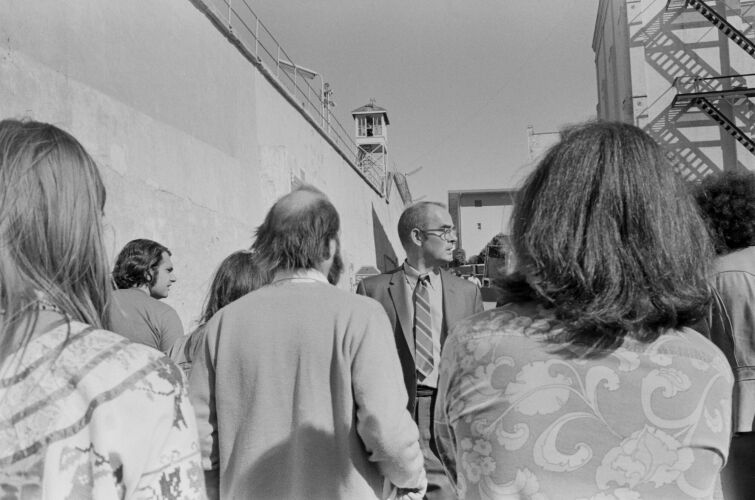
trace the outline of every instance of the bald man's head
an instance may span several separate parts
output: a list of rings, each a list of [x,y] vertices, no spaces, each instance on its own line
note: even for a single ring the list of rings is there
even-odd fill
[[[268,216],[274,221],[284,221],[290,218],[298,218],[303,216],[314,208],[321,202],[330,203],[326,196],[322,192],[311,186],[305,185],[278,199],[269,211]]]
[[[330,257],[330,240],[338,240],[338,233],[340,226],[339,216],[335,208],[324,193],[311,186],[304,186],[282,197],[272,206],[263,223],[256,231],[256,238],[252,248],[256,252],[267,269],[273,272],[280,269],[313,269]]]

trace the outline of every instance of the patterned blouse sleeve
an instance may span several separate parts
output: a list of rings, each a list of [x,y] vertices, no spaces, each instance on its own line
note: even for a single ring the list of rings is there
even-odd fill
[[[152,446],[148,454],[132,498],[143,500],[152,499],[205,499],[206,495],[197,436],[197,428],[195,418],[179,368],[164,357],[163,362],[157,371],[157,376],[161,378],[161,385],[168,381],[173,389],[169,391],[161,391],[152,397],[153,407],[150,411],[152,415],[159,415],[154,424]],[[147,413],[147,407],[141,410]]]

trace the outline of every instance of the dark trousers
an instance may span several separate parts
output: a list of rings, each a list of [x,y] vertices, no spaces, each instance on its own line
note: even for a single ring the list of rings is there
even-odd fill
[[[742,500],[754,498],[755,492],[755,432],[735,434],[731,442],[729,457],[728,461],[721,473],[721,482],[725,500]]]
[[[435,397],[435,391],[427,388],[418,388],[417,399],[414,416],[418,426],[420,437],[420,444],[423,454],[428,483],[427,492],[425,498],[429,500],[453,500],[457,498],[454,489],[447,477],[440,461],[431,449],[430,443],[432,438],[431,430],[432,426]]]

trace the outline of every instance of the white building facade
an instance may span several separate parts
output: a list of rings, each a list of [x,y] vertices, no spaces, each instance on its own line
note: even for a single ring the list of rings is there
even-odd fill
[[[597,115],[600,119],[632,123],[644,129],[664,147],[680,172],[691,182],[716,171],[755,168],[755,103],[755,49],[753,23],[755,19],[755,0],[600,0],[593,41],[598,91]]]

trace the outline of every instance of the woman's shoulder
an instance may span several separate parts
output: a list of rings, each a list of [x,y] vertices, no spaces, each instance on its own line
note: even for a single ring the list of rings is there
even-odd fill
[[[18,425],[26,429],[26,436],[30,442],[62,439],[73,430],[86,428],[92,419],[102,414],[116,419],[140,421],[165,417],[174,413],[174,405],[185,396],[185,390],[179,368],[161,353],[149,347],[133,343],[114,333],[77,322],[70,322],[54,328],[36,337],[21,351],[12,355],[3,362],[0,384],[0,398],[19,418]],[[11,445],[16,446],[20,444],[11,438]],[[5,443],[0,438],[0,449]]]
[[[605,357],[619,358],[628,357],[640,362],[644,359],[652,364],[681,366],[687,364],[712,370],[730,379],[731,371],[724,355],[712,342],[691,328],[670,329],[652,342],[643,342],[627,336],[618,348],[599,352],[561,343],[559,334],[563,332],[563,323],[556,318],[552,310],[535,303],[513,303],[479,313],[464,319],[455,325],[444,349],[454,350],[458,346],[463,352],[496,346],[498,351],[525,358],[551,357],[555,356],[583,364],[600,364]],[[590,356],[581,354],[583,350]]]
[[[132,342],[116,333],[74,321],[57,327],[43,335],[28,346],[27,352],[24,356],[24,363],[43,365],[46,357],[53,364],[59,377],[77,380],[79,389],[89,394],[105,392],[118,393],[146,382],[153,384],[157,382],[163,385],[179,387],[183,384],[180,371],[164,354],[148,346]]]
[[[755,247],[751,246],[728,253],[717,257],[713,262],[713,267],[714,273],[718,273],[739,272],[752,274],[755,273],[755,263],[752,262],[755,257]]]
[[[652,342],[641,342],[628,338],[619,349],[643,355],[647,357],[656,364],[671,366],[678,366],[682,364],[688,364],[699,370],[711,370],[717,372],[733,381],[733,377],[730,366],[723,352],[711,341],[703,335],[688,326],[677,329],[672,329],[665,332]]]
[[[533,336],[539,336],[560,331],[561,323],[556,319],[551,310],[534,303],[516,303],[502,306],[475,314],[460,321],[453,327],[453,336],[458,339],[489,336],[525,338]]]
[[[446,357],[463,356],[469,351],[486,351],[505,352],[513,356],[524,355],[528,357],[543,349],[543,340],[560,333],[562,326],[551,311],[536,304],[526,303],[524,304],[511,304],[484,311],[468,317],[455,324],[445,343],[444,350]]]

